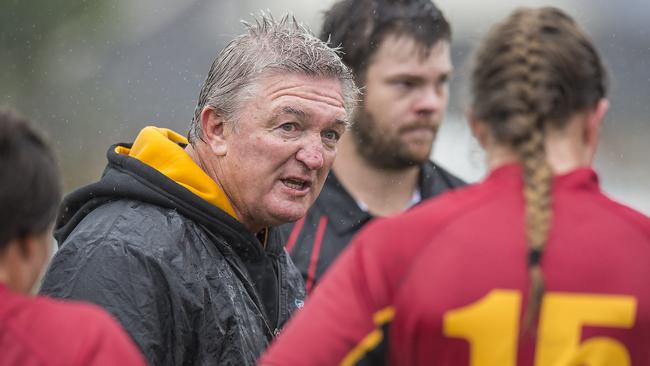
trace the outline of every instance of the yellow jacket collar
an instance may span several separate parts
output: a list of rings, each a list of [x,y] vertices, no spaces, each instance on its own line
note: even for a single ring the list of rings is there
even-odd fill
[[[201,169],[178,143],[187,144],[188,140],[172,130],[150,126],[142,129],[130,149],[123,146],[116,147],[115,151],[120,154],[124,154],[137,159],[155,169],[177,183],[203,199],[224,211],[237,220],[235,212],[230,202],[220,186]]]

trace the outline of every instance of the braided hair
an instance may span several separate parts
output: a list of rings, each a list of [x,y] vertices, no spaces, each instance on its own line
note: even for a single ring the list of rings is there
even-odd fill
[[[595,106],[606,93],[606,73],[599,56],[589,39],[572,18],[557,8],[546,7],[538,9],[519,8],[508,18],[494,28],[480,47],[472,75],[473,118],[485,122],[497,143],[510,147],[518,156],[523,172],[526,231],[526,240],[528,244],[528,268],[530,279],[530,295],[524,321],[527,329],[531,326],[539,308],[544,291],[544,282],[542,268],[542,254],[549,235],[552,219],[552,171],[546,159],[545,144],[545,134],[548,129],[562,129],[572,115]]]

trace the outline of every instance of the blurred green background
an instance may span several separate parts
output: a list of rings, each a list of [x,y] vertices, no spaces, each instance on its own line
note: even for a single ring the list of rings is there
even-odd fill
[[[104,167],[106,149],[111,143],[131,141],[142,127],[152,124],[186,133],[201,85],[215,54],[234,36],[244,31],[239,20],[250,20],[263,9],[277,16],[289,12],[318,32],[322,13],[333,0],[279,0],[271,2],[255,0],[155,0],[102,0],[88,1],[56,0],[1,0],[0,9],[0,105],[18,109],[46,131],[59,155],[67,191],[96,180]],[[434,155],[442,164],[466,179],[476,181],[484,174],[482,153],[470,135],[463,117],[467,102],[467,80],[472,52],[491,25],[517,6],[556,5],[569,12],[585,27],[596,43],[609,69],[611,82],[610,97],[612,106],[603,130],[601,146],[596,163],[605,191],[614,197],[650,215],[650,23],[650,2],[642,0],[607,1],[603,0],[547,1],[445,0],[436,2],[451,22],[454,34],[452,52],[456,70],[452,83],[452,97],[449,111],[434,150]]]

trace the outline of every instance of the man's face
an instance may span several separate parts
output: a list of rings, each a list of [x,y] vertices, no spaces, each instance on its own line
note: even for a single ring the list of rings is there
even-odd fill
[[[433,142],[445,112],[448,102],[448,82],[452,69],[449,43],[444,40],[437,42],[426,55],[424,49],[411,38],[390,36],[383,40],[373,57],[365,75],[366,87],[363,104],[356,112],[352,129],[356,147],[361,156],[370,164],[383,169],[397,170],[423,163],[430,157]]]
[[[219,182],[229,198],[240,220],[250,229],[257,230],[269,225],[277,225],[296,220],[304,216],[319,194],[335,157],[339,138],[345,131],[346,112],[344,106],[340,80],[294,74],[283,74],[263,78],[257,83],[256,94],[244,104],[234,128],[224,126],[225,155],[220,158],[218,176]]]

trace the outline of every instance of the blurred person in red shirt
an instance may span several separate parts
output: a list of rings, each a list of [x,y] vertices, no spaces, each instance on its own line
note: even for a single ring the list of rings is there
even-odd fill
[[[606,71],[593,44],[572,18],[557,8],[536,9],[519,9],[492,30],[479,49],[472,76],[472,105],[468,114],[472,131],[486,151],[489,175],[481,184],[451,192],[395,218],[379,220],[363,230],[322,281],[302,311],[298,313],[260,362],[266,365],[394,364],[399,365],[650,365],[650,286],[650,218],[607,198],[599,188],[598,177],[591,167],[599,138],[599,129],[608,107]]]
[[[107,313],[93,305],[52,300],[45,297],[28,296],[36,286],[50,255],[53,223],[61,197],[60,177],[54,156],[46,142],[31,128],[26,120],[6,111],[0,111],[0,226],[0,365],[145,365],[144,359],[130,339],[117,323]]]

